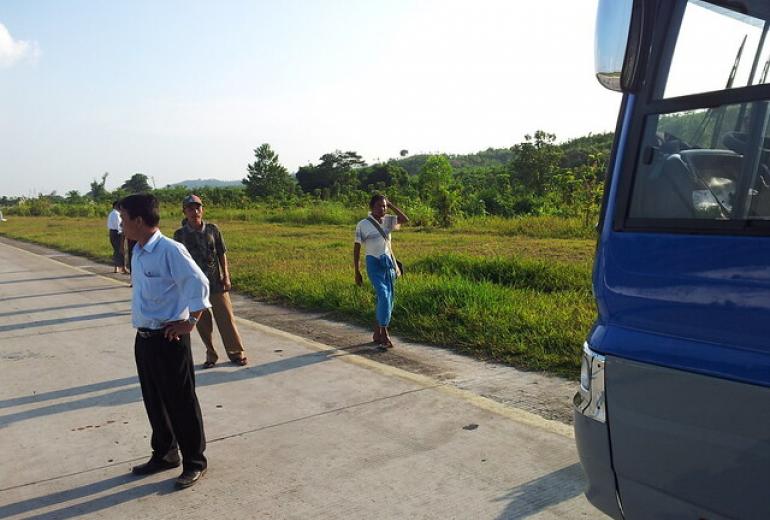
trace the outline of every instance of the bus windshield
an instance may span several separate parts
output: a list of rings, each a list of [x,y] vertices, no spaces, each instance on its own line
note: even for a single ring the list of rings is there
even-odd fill
[[[686,6],[664,92],[666,98],[764,83],[768,82],[768,67],[770,63],[770,41],[766,40],[767,26],[766,20],[742,14],[698,0],[691,0]]]

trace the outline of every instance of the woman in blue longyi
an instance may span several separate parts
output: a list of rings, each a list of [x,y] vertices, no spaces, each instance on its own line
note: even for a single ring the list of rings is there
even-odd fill
[[[390,233],[410,219],[397,207],[388,201],[384,195],[374,195],[370,201],[370,214],[356,225],[353,255],[355,274],[355,283],[360,286],[364,281],[359,267],[360,261],[361,244],[365,247],[365,259],[367,274],[376,294],[376,307],[375,311],[377,322],[374,329],[373,341],[386,348],[391,348],[393,345],[388,332],[388,328],[391,318],[395,294],[395,280],[400,273],[392,250]],[[395,215],[386,214],[390,207]]]

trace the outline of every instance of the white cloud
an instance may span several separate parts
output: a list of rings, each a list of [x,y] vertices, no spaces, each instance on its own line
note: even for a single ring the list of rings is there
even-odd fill
[[[24,59],[35,59],[39,54],[39,49],[36,42],[23,41],[14,39],[6,27],[0,22],[0,67],[9,67]]]

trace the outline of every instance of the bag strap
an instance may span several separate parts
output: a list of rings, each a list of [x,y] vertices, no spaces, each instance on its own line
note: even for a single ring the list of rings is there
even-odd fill
[[[388,236],[385,232],[384,230],[379,223],[373,217],[369,216],[367,218],[375,227],[382,236],[386,242],[389,240]]]

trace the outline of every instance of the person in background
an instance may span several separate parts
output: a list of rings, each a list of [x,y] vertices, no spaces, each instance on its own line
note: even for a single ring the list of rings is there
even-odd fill
[[[205,474],[208,463],[204,453],[206,445],[202,415],[195,389],[195,378],[190,342],[190,334],[202,313],[210,306],[208,280],[183,246],[162,235],[158,228],[159,210],[157,198],[150,194],[135,194],[122,199],[119,205],[125,236],[137,242],[132,261],[132,324],[137,330],[135,341],[135,357],[142,395],[152,432],[151,441],[152,455],[148,462],[132,467],[132,473],[136,475],[148,475],[180,466],[179,450],[184,471],[175,481],[176,488],[185,488],[194,484]]]
[[[119,201],[115,201],[108,216],[107,225],[109,232],[109,238],[113,251],[112,260],[113,258],[114,273],[126,273],[124,258],[123,238],[121,224],[121,217],[118,208]]]
[[[211,309],[204,311],[197,325],[198,332],[206,347],[206,359],[202,368],[212,368],[219,359],[213,344],[213,321],[215,320],[228,357],[232,363],[243,367],[248,363],[240,335],[236,325],[229,294],[231,283],[225,245],[221,233],[216,225],[203,220],[204,210],[201,199],[195,195],[188,195],[183,201],[184,224],[174,232],[174,239],[185,246],[196,263],[206,275],[209,280]]]
[[[136,245],[136,241],[124,237],[123,243],[125,254],[124,259],[125,257],[125,268],[130,275],[130,271],[134,246]]]
[[[397,207],[388,201],[384,195],[374,195],[370,201],[370,214],[356,225],[353,258],[356,285],[361,286],[363,280],[359,265],[361,245],[365,247],[365,264],[368,277],[376,293],[376,305],[375,312],[377,323],[374,328],[373,341],[384,348],[392,348],[393,346],[388,330],[391,319],[395,295],[395,282],[398,275],[398,267],[392,250],[390,233],[410,219]],[[396,215],[386,214],[389,207]]]

